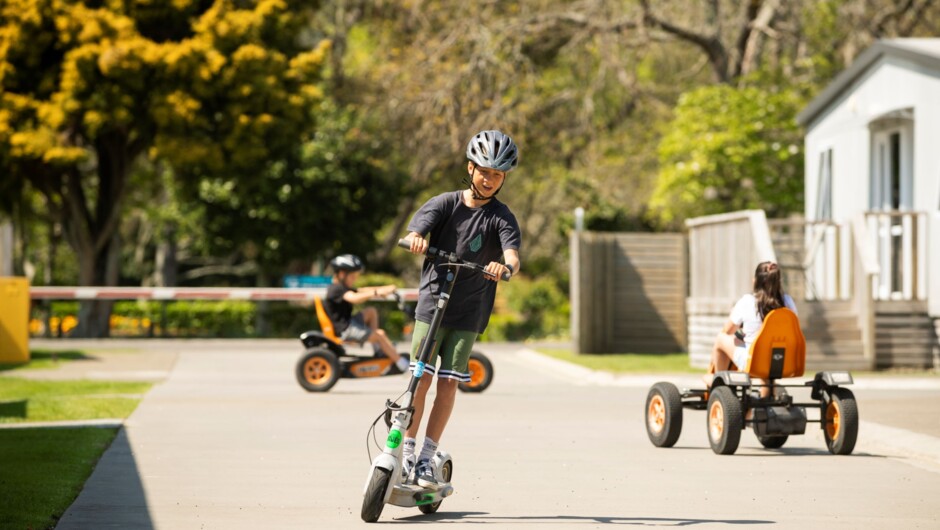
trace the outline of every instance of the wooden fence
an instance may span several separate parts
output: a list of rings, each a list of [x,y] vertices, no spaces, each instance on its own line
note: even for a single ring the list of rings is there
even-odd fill
[[[576,351],[583,353],[667,353],[685,351],[687,338],[685,307],[687,284],[686,238],[681,234],[574,232],[572,236],[572,267],[571,286],[573,343]]]
[[[689,231],[689,297],[687,303],[689,334],[688,349],[692,366],[707,367],[715,336],[727,319],[733,305],[743,293],[751,292],[755,265],[762,261],[777,261],[765,215],[762,210],[743,211],[695,218],[685,221]]]

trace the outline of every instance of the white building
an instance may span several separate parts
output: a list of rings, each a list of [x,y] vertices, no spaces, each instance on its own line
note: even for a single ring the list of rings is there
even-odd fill
[[[938,362],[937,328],[940,324],[940,39],[890,39],[878,41],[864,52],[798,115],[798,121],[806,127],[805,152],[805,218],[811,223],[807,233],[807,292],[820,300],[851,300],[863,294],[856,280],[862,261],[871,265],[871,296],[874,305],[875,335],[880,365],[919,364],[922,354]],[[901,345],[898,336],[917,336]],[[929,335],[914,332],[930,326]]]

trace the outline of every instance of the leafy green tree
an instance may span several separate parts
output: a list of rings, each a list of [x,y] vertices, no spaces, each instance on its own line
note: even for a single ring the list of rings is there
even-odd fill
[[[672,122],[667,125],[667,132],[659,146],[660,169],[658,182],[650,203],[653,219],[660,227],[674,226],[686,218],[741,209],[762,208],[772,217],[802,210],[803,183],[802,133],[793,118],[804,102],[791,91],[777,92],[753,87],[737,88],[726,85],[715,85],[690,91],[680,98]]]
[[[266,167],[260,179],[244,180],[229,187],[209,181],[201,181],[198,194],[206,209],[206,227],[213,236],[209,242],[209,252],[216,255],[239,252],[257,261],[263,274],[272,277],[292,263],[307,261],[314,257],[329,258],[338,253],[349,252],[365,256],[374,250],[376,232],[396,211],[408,176],[387,161],[388,152],[380,137],[371,132],[376,126],[365,121],[361,115],[327,101],[317,108],[321,124],[315,134],[286,157]]]
[[[169,163],[181,179],[208,179],[209,186],[232,187],[241,178],[258,177],[270,162],[288,153],[312,131],[315,123],[310,111],[322,96],[317,84],[328,43],[314,44],[303,39],[315,2],[279,0],[235,1],[156,0],[148,3],[102,2],[66,2],[58,0],[8,0],[0,8],[0,163],[4,177],[0,190],[22,193],[26,185],[43,193],[49,214],[61,223],[79,260],[79,282],[84,285],[116,285],[121,247],[119,231],[131,168],[145,155]],[[110,304],[87,303],[80,314],[83,335],[106,335]]]

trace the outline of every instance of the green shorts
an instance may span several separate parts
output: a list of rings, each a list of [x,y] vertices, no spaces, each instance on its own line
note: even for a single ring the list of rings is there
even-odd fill
[[[437,333],[430,360],[425,367],[425,371],[433,375],[437,373],[438,378],[450,379],[462,382],[470,382],[468,363],[471,351],[478,334],[472,331],[457,330],[441,327]],[[414,369],[422,340],[426,337],[430,329],[430,324],[417,321],[414,328],[411,355],[411,369]],[[440,353],[441,362],[439,368],[434,368],[437,364],[438,353]]]

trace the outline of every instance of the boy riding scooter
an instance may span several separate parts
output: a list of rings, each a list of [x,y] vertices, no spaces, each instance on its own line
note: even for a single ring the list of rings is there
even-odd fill
[[[449,484],[452,466],[449,456],[436,450],[453,408],[458,384],[470,380],[468,361],[474,341],[486,328],[493,308],[497,280],[507,279],[520,268],[519,250],[522,237],[517,221],[507,206],[495,198],[510,171],[518,164],[518,149],[510,137],[496,130],[481,131],[471,139],[467,147],[469,184],[466,189],[445,193],[432,198],[417,211],[408,226],[409,234],[399,243],[415,254],[427,256],[422,269],[412,346],[413,378],[402,404],[387,402],[387,410],[396,413],[384,451],[375,459],[365,491],[362,519],[369,522],[377,520],[385,502],[406,506],[418,506],[430,514],[453,489]],[[416,438],[421,424],[427,394],[435,372],[438,378],[436,397],[429,416],[424,442],[420,452],[416,452]],[[461,268],[470,268],[482,273],[458,274]],[[401,469],[402,476],[389,476]],[[434,468],[434,463],[444,466],[444,470]]]
[[[496,198],[509,172],[518,165],[518,149],[510,137],[498,131],[481,131],[472,138],[467,147],[469,186],[463,190],[441,194],[431,199],[417,211],[408,226],[412,254],[424,254],[430,244],[440,249],[452,250],[462,259],[486,265],[486,269],[492,276],[476,274],[459,277],[451,297],[461,301],[460,306],[450,308],[436,337],[431,363],[419,383],[414,399],[414,418],[404,440],[405,471],[410,473],[414,467],[414,478],[421,486],[432,487],[436,485],[430,463],[453,409],[458,382],[469,380],[467,361],[476,337],[485,330],[495,300],[496,282],[504,272],[515,273],[520,268],[519,250],[522,238],[518,224],[510,209]],[[443,278],[433,262],[428,259],[422,270],[412,347],[412,359],[426,335]],[[422,448],[416,453],[416,439],[425,407],[425,399],[435,372],[434,365],[438,356],[442,359],[437,374],[437,394],[431,410]]]

